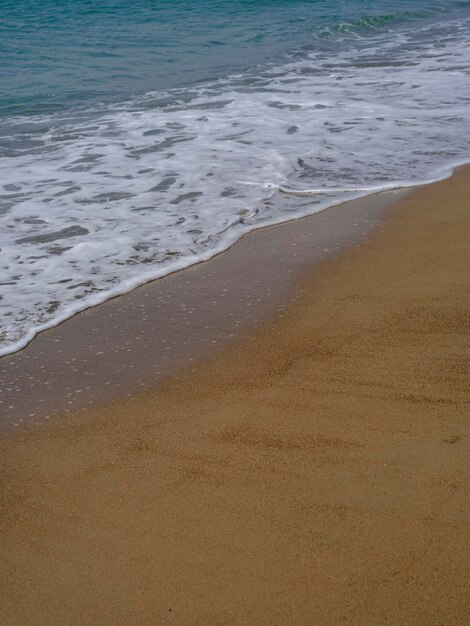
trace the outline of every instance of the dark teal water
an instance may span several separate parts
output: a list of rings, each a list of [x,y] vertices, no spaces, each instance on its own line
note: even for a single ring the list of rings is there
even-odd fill
[[[464,11],[470,3],[447,0],[259,0],[0,0],[0,115],[32,114],[60,109],[89,100],[111,100],[225,75],[230,72],[282,57],[282,53],[308,46],[335,49],[348,36],[352,37]]]
[[[379,190],[422,183],[448,175],[454,166],[470,159],[470,0],[445,0],[0,0],[0,356],[23,347],[39,330],[48,328],[82,310],[145,282],[210,257],[223,250],[251,229],[312,213]]]

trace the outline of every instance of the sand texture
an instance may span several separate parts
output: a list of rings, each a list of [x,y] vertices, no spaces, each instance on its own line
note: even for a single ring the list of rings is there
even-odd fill
[[[413,191],[396,207],[389,223],[369,241],[310,271],[286,315],[196,369],[131,399],[106,403],[78,416],[53,419],[48,425],[3,435],[0,441],[1,521],[0,623],[7,625],[131,624],[246,625],[470,625],[470,428],[468,359],[470,352],[470,169],[464,168],[451,179]]]

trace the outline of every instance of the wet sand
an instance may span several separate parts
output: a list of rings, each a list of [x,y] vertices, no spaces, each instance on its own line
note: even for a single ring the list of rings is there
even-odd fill
[[[211,260],[149,283],[124,295],[87,310],[55,328],[39,334],[27,348],[13,355],[0,358],[0,431],[40,424],[54,415],[77,411],[99,402],[129,395],[144,388],[153,387],[185,367],[213,355],[282,311],[294,296],[303,272],[314,264],[335,255],[341,250],[364,240],[387,219],[387,210],[406,190],[375,195],[278,226],[257,230],[245,236],[227,251]]]
[[[0,574],[1,623],[10,624],[347,624],[460,625],[470,623],[470,452],[469,369],[470,169],[462,168],[453,178],[409,193],[391,213],[387,226],[364,245],[345,251],[307,273],[295,299],[286,313],[206,362],[157,388],[102,404],[67,419],[55,418],[41,427],[1,435],[2,568]]]

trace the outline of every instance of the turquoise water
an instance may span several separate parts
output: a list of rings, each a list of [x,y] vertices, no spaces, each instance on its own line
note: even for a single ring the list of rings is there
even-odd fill
[[[0,355],[22,348],[39,330],[50,327],[77,312],[152,279],[210,257],[224,249],[249,230],[315,212],[343,201],[379,190],[427,182],[447,175],[455,165],[469,160],[470,112],[470,1],[404,0],[392,3],[381,0],[201,0],[197,1],[125,0],[0,0]]]
[[[470,2],[413,0],[399,1],[367,0],[133,0],[1,0],[0,5],[0,83],[2,87],[0,98],[0,115],[30,114],[61,109],[88,100],[106,101],[225,75],[230,72],[282,57],[282,53],[308,46],[333,49],[348,32],[352,36],[466,11]]]

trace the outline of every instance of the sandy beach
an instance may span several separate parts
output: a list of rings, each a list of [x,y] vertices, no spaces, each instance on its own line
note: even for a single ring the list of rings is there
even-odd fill
[[[461,168],[450,179],[411,191],[391,210],[386,225],[364,244],[352,247],[306,272],[286,312],[192,370],[171,378],[162,386],[96,405],[76,415],[58,416],[35,428],[2,433],[0,441],[1,520],[0,623],[8,625],[119,624],[362,625],[462,625],[470,623],[470,451],[469,370],[470,168]]]
[[[200,263],[147,284],[76,315],[62,324],[39,334],[27,348],[0,359],[0,431],[41,424],[55,415],[77,412],[94,404],[126,397],[160,384],[182,368],[213,356],[284,311],[298,294],[299,282],[308,269],[350,247],[364,241],[387,221],[389,209],[405,191],[395,191],[374,195],[276,226],[254,230],[246,235],[222,254],[216,255],[207,263]]]

